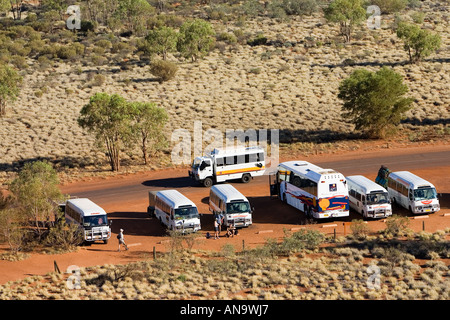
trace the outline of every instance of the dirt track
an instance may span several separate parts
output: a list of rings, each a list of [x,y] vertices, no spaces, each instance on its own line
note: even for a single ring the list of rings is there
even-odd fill
[[[153,247],[159,252],[168,250],[164,229],[156,220],[149,217],[146,212],[148,191],[165,188],[176,188],[195,202],[202,214],[202,230],[194,247],[199,249],[218,250],[226,243],[231,243],[240,251],[243,245],[251,247],[263,244],[269,238],[282,238],[285,229],[289,230],[301,227],[313,228],[329,234],[333,233],[335,228],[338,236],[345,234],[343,222],[362,218],[353,211],[348,218],[305,225],[305,217],[302,213],[276,199],[270,199],[267,176],[256,178],[248,184],[232,183],[235,187],[247,196],[255,209],[252,227],[242,229],[238,237],[205,240],[205,234],[212,231],[212,219],[207,203],[209,189],[197,186],[187,176],[187,169],[172,169],[168,170],[118,176],[113,178],[83,181],[62,186],[62,192],[77,196],[90,198],[104,208],[113,222],[112,229],[114,233],[111,240],[107,245],[98,243],[88,247],[82,247],[77,252],[59,255],[34,254],[28,259],[16,262],[0,261],[0,284],[34,275],[41,275],[54,270],[54,260],[63,272],[71,265],[83,266],[110,264],[119,264],[152,256]],[[409,170],[433,182],[440,194],[441,211],[423,219],[416,219],[405,210],[394,206],[394,213],[411,216],[411,228],[415,231],[421,231],[425,223],[425,231],[432,232],[450,227],[450,216],[443,215],[450,212],[450,182],[447,178],[450,174],[450,144],[427,146],[408,148],[382,149],[364,152],[358,151],[311,156],[305,159],[321,166],[335,169],[346,175],[353,174],[362,174],[373,180],[381,163],[393,170]],[[117,252],[117,243],[115,236],[120,228],[124,228],[126,242],[131,246],[129,251]],[[384,229],[386,224],[381,220],[369,222],[370,230],[375,231]]]

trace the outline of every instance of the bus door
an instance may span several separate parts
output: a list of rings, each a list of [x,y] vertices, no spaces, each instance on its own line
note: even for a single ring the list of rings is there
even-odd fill
[[[270,195],[272,199],[272,196],[278,197],[279,195],[279,191],[278,174],[278,170],[277,172],[273,172],[269,174]]]

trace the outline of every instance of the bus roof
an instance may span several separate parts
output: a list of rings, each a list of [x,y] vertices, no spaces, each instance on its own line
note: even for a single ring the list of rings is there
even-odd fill
[[[210,152],[210,155],[215,156],[223,156],[241,154],[264,152],[264,149],[261,147],[256,146],[252,147],[248,147],[230,148],[216,148]]]
[[[211,187],[210,193],[215,193],[222,197],[226,199],[226,202],[239,200],[244,201],[248,201],[246,197],[242,194],[235,188],[231,185],[227,184],[222,184],[218,185],[215,185]]]
[[[391,172],[389,176],[389,177],[398,182],[400,182],[406,185],[407,185],[413,189],[416,189],[422,187],[434,187],[435,186],[428,181],[408,171],[398,171],[396,172]]]
[[[342,174],[332,169],[324,169],[320,167],[310,163],[306,161],[291,161],[280,163],[280,165],[295,173],[305,176],[311,179],[312,181],[319,182],[323,176],[330,174],[338,174],[343,178]]]
[[[76,198],[78,199],[73,199],[67,200],[67,205],[68,205],[79,213],[84,216],[101,215],[106,215],[106,214],[105,210],[93,202],[89,199],[85,198]]]
[[[157,196],[170,205],[174,208],[178,208],[180,206],[185,206],[190,205],[194,207],[196,207],[196,205],[189,199],[178,191],[176,190],[161,190],[163,191],[158,191]]]
[[[364,192],[366,194],[377,191],[378,192],[388,192],[385,188],[373,181],[364,176],[360,175],[355,175],[351,176],[346,176],[347,183],[351,184],[352,183],[359,186]]]

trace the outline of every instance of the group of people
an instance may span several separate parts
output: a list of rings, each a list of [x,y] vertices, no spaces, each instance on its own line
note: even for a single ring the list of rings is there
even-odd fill
[[[214,225],[214,239],[219,239],[223,224],[224,224],[224,215],[220,213],[216,215],[215,214]],[[238,232],[235,226],[234,221],[231,221],[228,225],[227,227],[226,234],[227,237],[233,237],[238,234]],[[118,250],[120,253],[121,245],[125,246],[125,250],[129,250],[125,242],[123,233],[124,229],[120,229],[120,231],[117,237],[119,244]],[[208,239],[209,237],[209,232],[207,235]]]
[[[222,230],[222,226],[224,223],[224,218],[223,214],[220,213],[215,215],[214,224],[214,229],[215,233],[214,235],[214,239],[218,239],[220,238],[220,234]],[[228,225],[227,227],[226,234],[227,237],[233,237],[238,234],[235,226],[234,221],[231,221]]]

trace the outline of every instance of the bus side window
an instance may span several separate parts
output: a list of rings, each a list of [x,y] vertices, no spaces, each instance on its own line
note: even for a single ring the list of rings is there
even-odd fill
[[[258,153],[257,156],[257,161],[264,161],[264,153]]]
[[[219,166],[223,166],[224,164],[224,158],[217,158],[216,161],[216,165]]]

